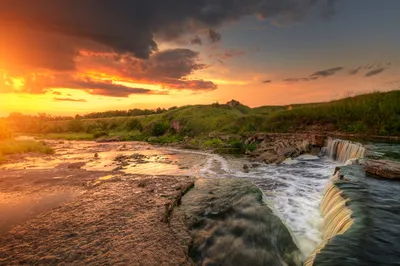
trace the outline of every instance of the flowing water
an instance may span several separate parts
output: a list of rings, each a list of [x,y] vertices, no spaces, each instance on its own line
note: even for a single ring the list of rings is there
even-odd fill
[[[187,151],[179,151],[181,152],[201,154],[207,158],[205,163],[198,165],[192,169],[192,174],[202,177],[213,178],[242,178],[250,180],[264,191],[267,199],[275,209],[277,213],[290,229],[301,251],[307,257],[322,241],[322,230],[323,224],[319,208],[323,195],[324,190],[334,172],[335,166],[342,165],[347,161],[356,158],[363,158],[367,150],[359,143],[345,140],[333,139],[327,139],[326,157],[306,155],[301,156],[295,159],[289,159],[280,165],[268,165],[257,163],[250,163],[242,158],[226,157],[199,152]],[[247,164],[249,171],[243,171],[243,164]]]
[[[249,161],[242,157],[224,156],[198,151],[167,148],[159,148],[143,143],[118,143],[102,144],[90,142],[79,142],[51,143],[56,146],[57,158],[44,158],[28,159],[21,163],[5,165],[4,169],[44,169],[62,166],[63,163],[85,161],[83,169],[94,170],[112,171],[116,168],[120,171],[131,174],[196,176],[206,178],[239,178],[248,179],[259,187],[264,193],[267,200],[290,230],[303,254],[307,256],[313,251],[322,240],[322,220],[319,209],[324,189],[338,164],[344,164],[347,160],[365,156],[366,150],[362,145],[355,142],[340,140],[328,139],[325,157],[306,155],[301,156],[295,159],[289,159],[280,165],[268,165]],[[95,158],[94,153],[98,154],[98,158]],[[243,168],[246,163],[247,167]]]
[[[200,152],[186,151],[179,150],[180,152],[200,154],[206,156],[205,162],[195,167],[191,170],[194,175],[207,178],[241,178],[248,179],[257,185],[265,194],[267,199],[271,204],[275,208],[276,212],[290,229],[300,249],[306,256],[310,254],[318,244],[322,241],[320,227],[322,220],[319,210],[319,205],[323,196],[323,192],[324,188],[335,169],[336,163],[329,159],[308,155],[300,156],[294,160],[288,159],[281,165],[269,165],[257,163],[250,163],[243,158],[227,157]],[[249,171],[244,173],[243,166],[246,163],[249,167]]]

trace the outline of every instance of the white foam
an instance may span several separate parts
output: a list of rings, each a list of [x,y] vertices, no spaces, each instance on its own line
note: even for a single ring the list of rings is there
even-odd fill
[[[285,165],[270,165],[262,164],[250,169],[248,173],[241,170],[244,163],[249,163],[242,158],[225,158],[219,155],[197,151],[181,150],[173,150],[179,152],[197,154],[207,156],[206,162],[201,165],[196,166],[199,176],[210,178],[245,178],[250,180],[262,189],[267,199],[273,206],[276,212],[290,229],[300,249],[305,256],[309,255],[322,240],[322,236],[320,230],[320,225],[322,221],[319,210],[319,205],[322,199],[324,188],[333,172],[336,165],[333,161],[315,156],[307,155],[299,157],[294,160],[286,161]]]

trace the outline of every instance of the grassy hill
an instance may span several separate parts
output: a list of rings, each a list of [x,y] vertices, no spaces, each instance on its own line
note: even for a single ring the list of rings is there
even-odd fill
[[[252,108],[239,104],[230,105],[224,104],[200,105],[185,106],[169,110],[163,113],[130,117],[121,117],[90,119],[76,119],[61,121],[40,121],[17,119],[19,121],[9,121],[17,132],[47,134],[51,137],[78,139],[90,139],[105,136],[117,136],[127,140],[143,140],[153,136],[167,138],[172,141],[179,140],[186,136],[193,137],[206,137],[210,135],[227,134],[248,134],[259,131],[270,132],[328,131],[374,135],[400,135],[400,91],[394,91],[383,93],[377,92],[324,103],[307,104],[288,106],[267,106]],[[179,124],[180,129],[177,133],[171,126],[173,121]]]

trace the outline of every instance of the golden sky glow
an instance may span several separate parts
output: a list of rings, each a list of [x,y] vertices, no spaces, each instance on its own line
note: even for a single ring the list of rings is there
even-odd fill
[[[34,5],[23,9],[16,5],[0,11],[0,117],[12,112],[33,113],[43,112],[60,115],[69,115],[114,109],[149,108],[180,106],[190,104],[209,104],[217,101],[221,103],[234,99],[252,107],[264,105],[287,105],[293,103],[327,101],[351,95],[378,90],[394,90],[400,88],[400,56],[398,49],[400,42],[397,26],[400,22],[394,7],[376,8],[364,7],[356,14],[350,12],[354,6],[349,2],[338,4],[336,15],[329,20],[322,22],[313,18],[291,21],[290,16],[282,20],[277,19],[271,22],[268,18],[281,15],[278,8],[265,13],[260,12],[258,6],[247,3],[237,10],[233,10],[218,22],[205,20],[196,13],[183,15],[173,9],[168,12],[175,15],[148,22],[150,26],[139,27],[134,23],[122,25],[105,22],[103,15],[114,16],[107,11],[113,6],[98,6],[99,13],[91,13],[92,6],[66,6],[56,2],[44,9],[27,1],[26,5]],[[288,5],[284,13],[302,17],[307,13]],[[73,17],[63,9],[78,10],[87,9],[84,17],[77,13]],[[125,16],[124,10],[115,10],[115,16]],[[126,6],[134,10],[134,1],[126,1]],[[251,10],[252,17],[244,16],[242,10]],[[128,15],[125,19],[129,22],[134,16]],[[48,26],[54,22],[58,25],[53,27]],[[305,5],[311,12],[312,6]],[[364,30],[360,31],[360,22]]]

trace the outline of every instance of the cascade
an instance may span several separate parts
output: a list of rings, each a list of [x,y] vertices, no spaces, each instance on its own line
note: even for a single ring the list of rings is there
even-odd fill
[[[338,235],[344,234],[354,223],[354,221],[351,216],[352,212],[346,205],[347,200],[341,195],[342,191],[334,185],[334,182],[341,177],[338,170],[331,179],[326,188],[324,194],[320,207],[321,214],[324,219],[322,228],[323,236],[323,240],[322,242],[307,259],[304,264],[304,266],[313,266],[315,258],[332,238]]]
[[[337,161],[341,163],[345,163],[347,160],[352,159],[359,158],[363,158],[365,154],[365,149],[362,145],[362,144],[345,140],[328,138],[327,143],[326,155],[327,155],[332,159]]]

